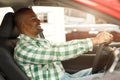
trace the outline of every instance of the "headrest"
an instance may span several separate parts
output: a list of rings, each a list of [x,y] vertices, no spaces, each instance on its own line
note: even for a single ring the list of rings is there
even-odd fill
[[[17,31],[17,27],[15,27],[14,22],[14,13],[10,12],[6,13],[6,15],[4,17],[0,27],[0,37],[7,38],[13,38],[18,36],[19,34],[18,29]]]

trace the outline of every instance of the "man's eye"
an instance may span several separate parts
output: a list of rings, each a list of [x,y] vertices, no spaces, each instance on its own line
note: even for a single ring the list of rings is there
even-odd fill
[[[33,17],[32,20],[35,20],[37,18]]]

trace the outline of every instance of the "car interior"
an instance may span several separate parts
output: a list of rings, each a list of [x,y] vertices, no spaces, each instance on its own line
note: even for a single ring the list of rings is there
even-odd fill
[[[19,39],[18,40],[19,32],[16,26],[15,26],[13,18],[14,14],[14,12],[7,12],[4,16],[1,23],[0,28],[0,80],[30,80],[24,72],[20,68],[16,63],[14,60],[14,48],[16,43]],[[117,41],[119,43],[115,44],[111,44],[107,45],[102,44],[94,47],[93,50],[94,51],[90,51],[76,58],[64,61],[62,61],[62,63],[65,69],[65,71],[71,74],[72,74],[80,70],[92,67],[92,74],[94,74],[100,72],[107,72],[113,64],[113,63],[115,60],[114,49],[112,48],[119,48],[120,46],[119,40]],[[1,7],[4,7],[11,6],[13,9],[15,11],[20,8],[23,7],[28,7],[32,5],[47,6],[56,6],[69,7],[76,8],[76,6],[78,10],[82,10],[81,9],[80,7],[85,8],[85,6],[83,6],[83,4],[76,3],[77,0],[44,0],[7,0],[9,1],[4,0],[0,0]],[[119,19],[112,16],[112,18],[110,15],[106,16],[106,14],[99,12],[101,13],[97,13],[100,11],[95,10],[95,15],[100,16],[106,20],[110,19],[109,20],[108,22],[112,22],[120,26]],[[43,32],[45,30],[41,31],[39,35],[40,35],[41,38],[46,38]],[[93,9],[91,9],[87,11],[92,13]],[[119,39],[120,37],[120,35],[118,35],[117,38]],[[90,7],[86,8],[89,9]]]

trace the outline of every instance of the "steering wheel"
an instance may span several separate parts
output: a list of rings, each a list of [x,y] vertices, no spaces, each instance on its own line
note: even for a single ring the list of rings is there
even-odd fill
[[[114,59],[114,55],[110,52],[112,52],[109,45],[100,44],[96,50],[96,55],[95,59],[93,63],[92,72],[92,74],[105,71],[109,69],[109,68],[112,64]],[[111,54],[110,55],[110,53],[111,53]]]

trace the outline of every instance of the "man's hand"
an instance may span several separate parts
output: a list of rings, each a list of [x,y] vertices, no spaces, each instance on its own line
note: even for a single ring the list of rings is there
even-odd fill
[[[102,44],[107,44],[111,43],[113,39],[113,35],[107,32],[103,32],[99,33],[95,38],[93,38],[92,37],[93,45]]]

